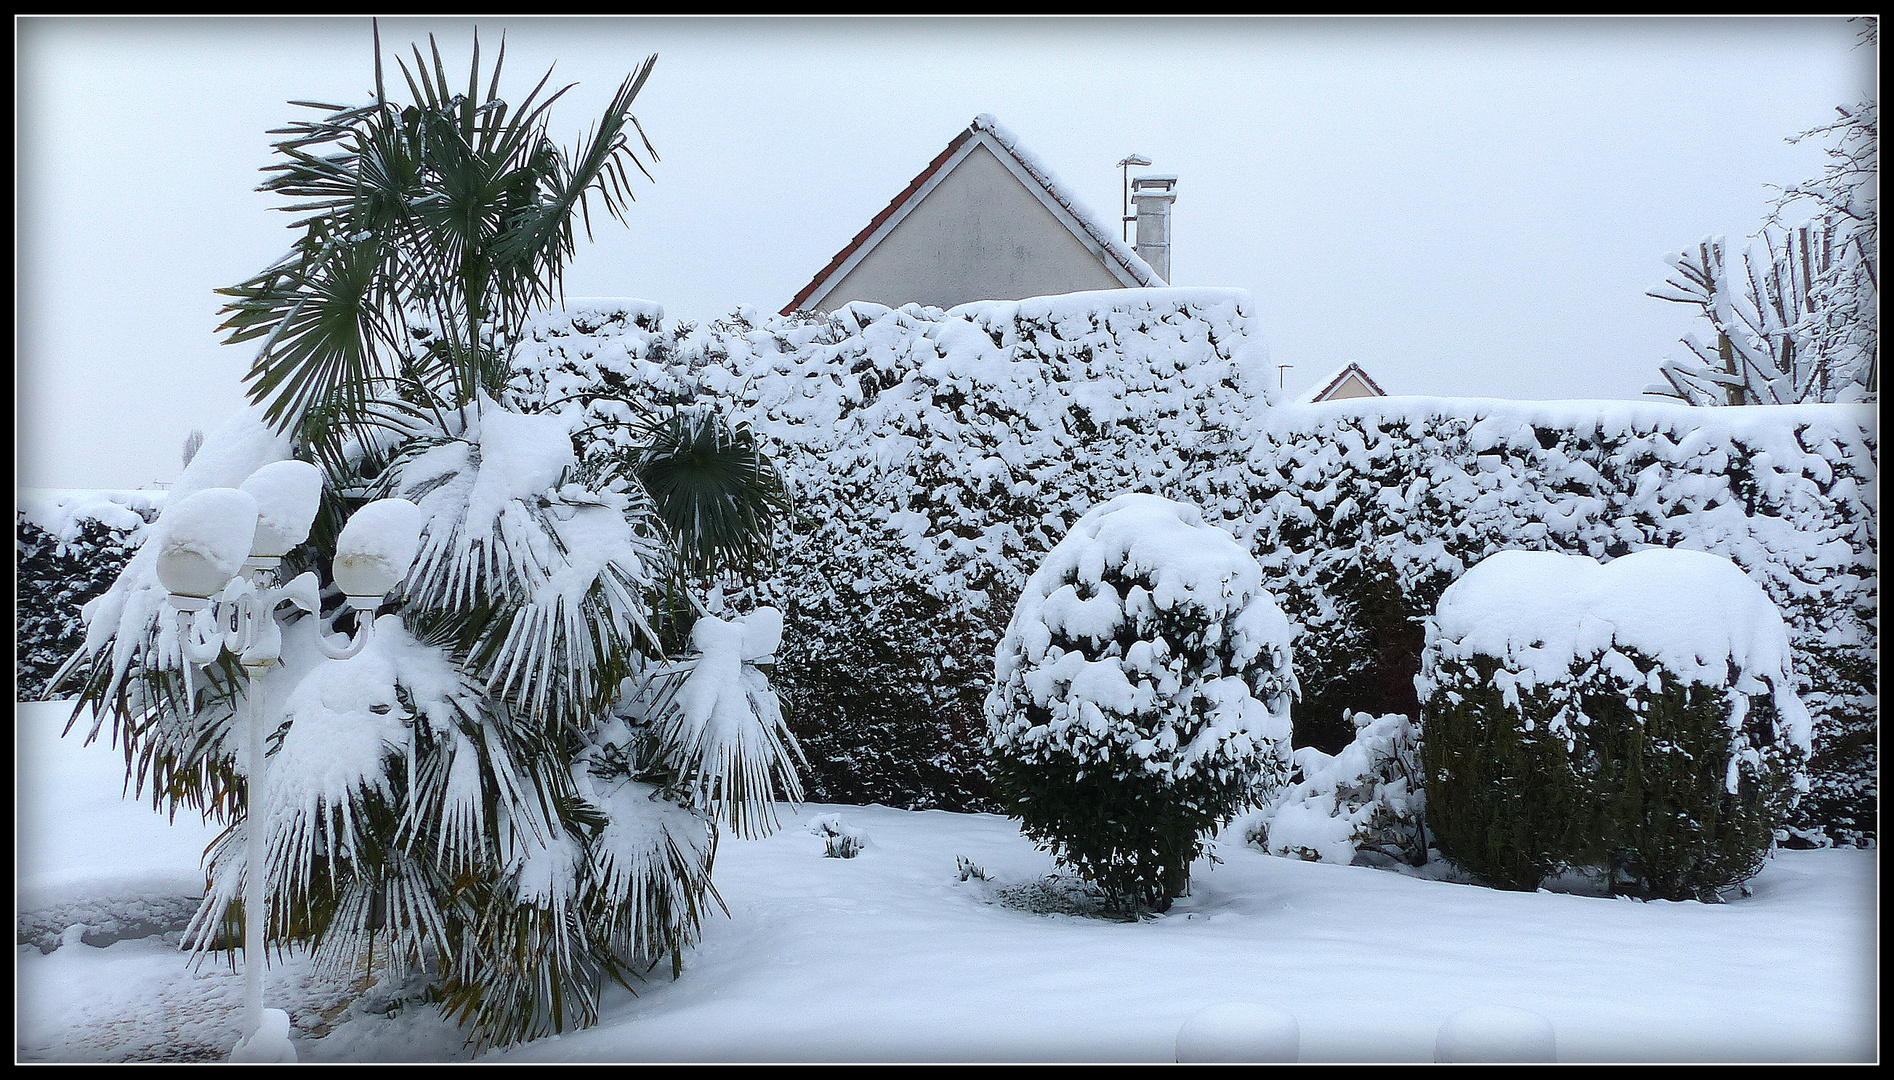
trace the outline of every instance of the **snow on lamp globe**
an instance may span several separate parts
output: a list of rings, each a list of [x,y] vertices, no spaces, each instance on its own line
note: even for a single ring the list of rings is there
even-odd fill
[[[199,611],[235,577],[249,557],[258,521],[257,501],[249,493],[233,488],[210,488],[198,491],[168,508],[158,526],[156,540],[158,545],[157,572],[174,608],[184,611]]]
[[[365,621],[371,621],[386,594],[405,576],[417,552],[424,519],[418,505],[403,499],[382,499],[364,506],[351,517],[338,536],[335,556],[332,565],[335,582]]]
[[[320,504],[323,476],[320,468],[309,462],[291,459],[265,464],[243,482],[239,489],[255,498],[258,509],[255,533],[246,567],[275,572],[283,556],[306,539]]]

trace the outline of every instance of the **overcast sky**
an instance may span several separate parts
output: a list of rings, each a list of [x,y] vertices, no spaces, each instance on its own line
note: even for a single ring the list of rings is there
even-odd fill
[[[699,322],[743,304],[777,310],[979,112],[990,112],[1108,223],[1119,209],[1118,159],[1137,151],[1180,178],[1174,216],[1174,284],[1244,287],[1290,394],[1352,360],[1393,393],[1521,398],[1637,398],[1692,324],[1687,310],[1643,295],[1668,273],[1662,258],[1716,232],[1740,239],[1761,227],[1772,190],[1820,171],[1821,147],[1785,139],[1874,94],[1876,60],[1842,18],[1692,19],[810,20],[804,19],[478,19],[484,57],[507,35],[505,95],[517,99],[556,61],[555,81],[580,83],[555,109],[554,135],[570,146],[637,60],[660,54],[635,111],[661,156],[623,227],[605,218],[568,272],[568,296],[635,296]],[[287,250],[289,219],[255,191],[274,127],[303,114],[288,99],[358,103],[373,90],[369,20],[364,19],[17,19],[18,484],[39,487],[131,487],[174,479],[187,432],[214,426],[238,406],[252,347],[218,345],[216,289],[245,279]],[[385,48],[438,37],[450,71],[465,69],[474,20],[383,19]]]

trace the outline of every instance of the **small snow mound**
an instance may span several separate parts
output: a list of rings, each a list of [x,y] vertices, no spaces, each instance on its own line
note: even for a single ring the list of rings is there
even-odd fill
[[[1192,1014],[1181,1026],[1176,1039],[1176,1060],[1180,1063],[1296,1063],[1299,1057],[1299,1023],[1292,1013],[1274,1006],[1245,1002],[1231,1002],[1211,1006]]]
[[[264,1009],[257,1031],[237,1044],[229,1060],[233,1062],[270,1064],[277,1063],[296,1063],[297,1055],[289,1036],[290,1020],[288,1013],[280,1009]]]
[[[1435,1056],[1436,1063],[1550,1063],[1556,1060],[1554,1029],[1550,1021],[1537,1013],[1510,1006],[1478,1006],[1455,1013],[1443,1023],[1438,1033]]]

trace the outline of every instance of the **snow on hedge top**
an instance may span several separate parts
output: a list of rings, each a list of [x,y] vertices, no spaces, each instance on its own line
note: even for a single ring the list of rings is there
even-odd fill
[[[1478,653],[1502,660],[1517,686],[1550,685],[1569,679],[1573,665],[1606,656],[1629,681],[1644,681],[1626,657],[1617,661],[1618,649],[1631,649],[1656,662],[1683,683],[1698,683],[1746,694],[1771,693],[1794,741],[1806,751],[1810,737],[1808,714],[1793,694],[1791,650],[1786,626],[1766,593],[1729,559],[1699,551],[1647,549],[1602,564],[1588,557],[1553,552],[1503,551],[1484,559],[1443,592],[1435,618],[1440,649],[1462,659]]]
[[[77,541],[86,522],[95,522],[117,533],[137,534],[158,516],[168,493],[162,490],[84,489],[48,489],[16,488],[16,511],[26,522],[54,536],[65,546]]]
[[[851,303],[826,322],[782,322],[719,336],[706,350],[700,376],[708,394],[734,399],[735,415],[783,450],[775,456],[792,491],[838,498],[831,527],[865,536],[885,531],[899,537],[934,593],[956,604],[983,605],[985,580],[1018,578],[1017,566],[1051,548],[1077,512],[1025,533],[998,508],[1037,503],[1049,511],[1081,475],[1099,474],[1086,507],[1110,491],[1171,489],[1194,460],[1253,426],[1267,405],[1266,356],[1241,289],[1112,289],[1013,301],[978,301],[949,310]],[[884,568],[870,566],[863,581],[871,587]]]

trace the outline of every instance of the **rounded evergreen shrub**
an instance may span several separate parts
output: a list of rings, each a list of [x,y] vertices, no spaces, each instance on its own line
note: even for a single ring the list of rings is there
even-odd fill
[[[1290,652],[1291,626],[1261,584],[1261,569],[1245,550],[1191,506],[1146,494],[1124,494],[1080,517],[1028,580],[995,655],[995,686],[986,703],[994,778],[1002,799],[1027,835],[1127,909],[1165,910],[1187,888],[1189,863],[1202,853],[1204,837],[1268,795],[1287,776],[1290,738],[1289,704],[1295,689]]]
[[[1603,564],[1582,556],[1542,552],[1503,552],[1486,559],[1444,592],[1429,630],[1420,679],[1428,821],[1443,855],[1491,884],[1528,890],[1562,866],[1604,871],[1613,888],[1654,899],[1707,899],[1755,874],[1806,782],[1811,722],[1794,691],[1786,627],[1767,595],[1729,560],[1702,552],[1650,549]]]

